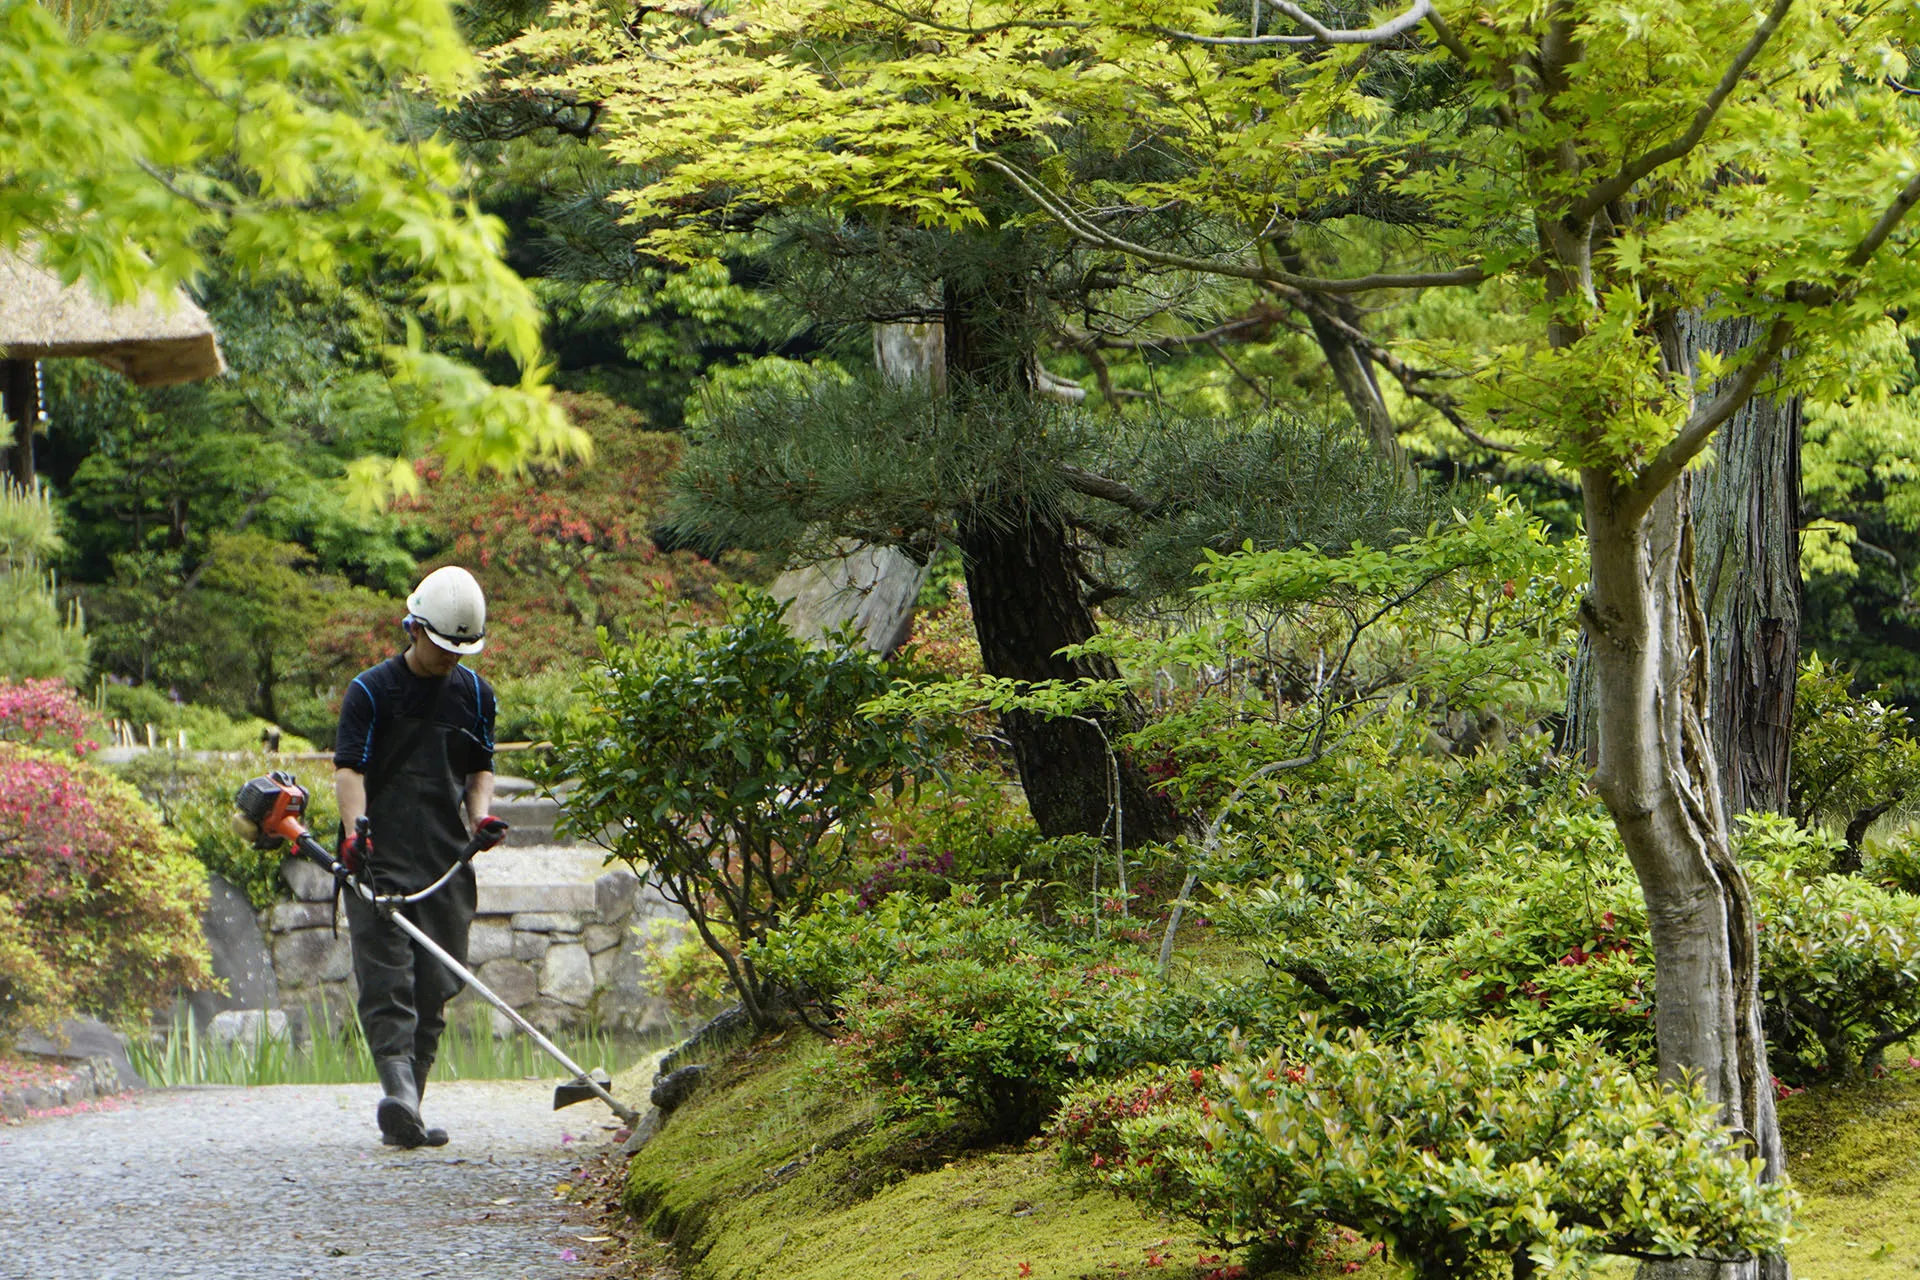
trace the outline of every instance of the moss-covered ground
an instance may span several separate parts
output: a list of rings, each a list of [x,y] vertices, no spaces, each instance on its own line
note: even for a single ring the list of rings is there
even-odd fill
[[[1796,1242],[1788,1253],[1798,1280],[1888,1280],[1920,1274],[1920,1073],[1901,1071],[1890,1077],[1842,1090],[1818,1088],[1782,1102],[1780,1111],[1792,1175],[1804,1198]]]
[[[626,1185],[627,1207],[655,1231],[674,1238],[685,1280],[971,1280],[979,1278],[1194,1280],[1233,1263],[1178,1225],[1145,1215],[1129,1201],[1074,1185],[1050,1149],[967,1149],[957,1132],[926,1125],[877,1125],[878,1103],[840,1088],[831,1077],[831,1048],[814,1035],[797,1030],[741,1051],[723,1064],[633,1161]],[[1382,1278],[1388,1273],[1375,1263],[1358,1274]],[[1342,1257],[1326,1273],[1341,1274]]]
[[[652,1231],[672,1240],[685,1280],[958,1280],[1038,1280],[1203,1280],[1231,1262],[1177,1223],[1148,1216],[1130,1202],[1076,1185],[1047,1148],[968,1148],[961,1133],[925,1125],[880,1124],[878,1100],[847,1091],[832,1075],[832,1048],[811,1033],[795,1030],[735,1052],[638,1155],[627,1172],[624,1203]],[[1805,1199],[1790,1260],[1799,1280],[1883,1280],[1920,1275],[1920,1072],[1903,1072],[1845,1090],[1819,1089],[1784,1101],[1780,1109],[1794,1178]],[[1334,1276],[1365,1253],[1356,1248],[1292,1274]],[[625,1095],[644,1096],[650,1064],[619,1082]],[[1365,1280],[1387,1280],[1395,1269],[1370,1261],[1356,1273]],[[1609,1276],[1631,1275],[1630,1263],[1602,1269]]]

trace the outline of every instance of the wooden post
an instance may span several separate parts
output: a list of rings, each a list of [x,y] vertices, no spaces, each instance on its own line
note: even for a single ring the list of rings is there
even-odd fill
[[[7,472],[24,491],[32,493],[35,481],[33,436],[39,422],[40,404],[37,362],[30,360],[8,359],[0,363],[0,401],[12,426],[13,441],[7,452]]]

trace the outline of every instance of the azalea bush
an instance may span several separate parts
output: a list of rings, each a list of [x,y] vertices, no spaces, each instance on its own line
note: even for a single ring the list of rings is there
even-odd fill
[[[1329,1035],[1310,1023],[1298,1044],[1212,1072],[1148,1075],[1068,1100],[1055,1131],[1066,1159],[1090,1180],[1191,1221],[1228,1246],[1298,1236],[1334,1225],[1384,1243],[1417,1280],[1583,1274],[1593,1255],[1746,1257],[1782,1249],[1795,1199],[1788,1187],[1760,1182],[1761,1169],[1704,1096],[1647,1080],[1586,1041],[1550,1049],[1515,1047],[1515,1028],[1497,1020],[1472,1029],[1449,1023],[1429,1024],[1417,1038],[1389,1044],[1356,1029]]]
[[[167,830],[135,790],[93,766],[29,747],[0,743],[0,1030],[51,1021],[76,1008],[114,1018],[140,1018],[169,1000],[181,986],[204,988],[213,978],[200,920],[207,898],[204,872],[177,835]]]
[[[0,742],[12,742],[82,756],[98,750],[101,727],[98,716],[65,682],[54,679],[32,679],[15,682],[0,678]]]

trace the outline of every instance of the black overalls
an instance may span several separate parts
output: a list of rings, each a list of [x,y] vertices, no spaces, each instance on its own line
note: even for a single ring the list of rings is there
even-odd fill
[[[336,764],[365,774],[373,850],[370,876],[378,893],[411,892],[425,888],[455,863],[469,836],[462,809],[468,775],[491,768],[492,697],[484,682],[462,667],[442,679],[418,677],[397,657],[361,675],[344,706]],[[357,895],[345,895],[362,1027],[374,1060],[411,1059],[419,1076],[432,1064],[445,1023],[443,1007],[463,987],[461,981]],[[477,900],[474,873],[468,865],[429,898],[402,909],[433,940],[464,964]]]

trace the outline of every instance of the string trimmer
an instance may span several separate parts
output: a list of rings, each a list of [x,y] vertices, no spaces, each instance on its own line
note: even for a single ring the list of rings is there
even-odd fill
[[[400,908],[432,896],[479,852],[498,846],[506,837],[509,825],[495,817],[482,818],[456,862],[435,883],[411,894],[381,894],[321,845],[302,822],[310,796],[290,774],[276,772],[246,781],[236,796],[235,830],[261,849],[272,849],[289,842],[297,852],[325,869],[337,882],[382,913],[393,924],[444,965],[533,1040],[535,1044],[573,1074],[554,1091],[554,1110],[596,1097],[605,1102],[629,1127],[638,1121],[638,1112],[616,1100],[607,1087],[609,1080],[603,1070],[586,1071],[510,1005],[503,1000],[406,916]],[[363,835],[370,829],[369,819],[360,817],[356,830]]]

